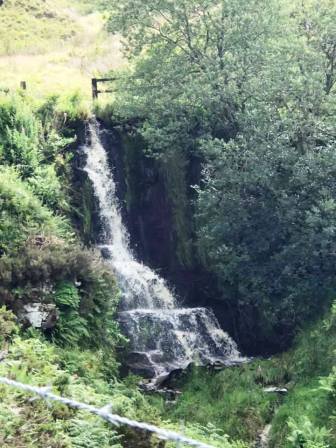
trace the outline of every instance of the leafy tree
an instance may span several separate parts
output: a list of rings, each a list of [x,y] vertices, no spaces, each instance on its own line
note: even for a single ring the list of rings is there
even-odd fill
[[[199,154],[204,162],[203,180],[196,189],[198,193],[196,221],[200,259],[217,277],[220,297],[233,311],[239,333],[245,345],[254,348],[262,342],[275,349],[286,344],[301,320],[313,315],[323,307],[329,292],[334,288],[335,206],[334,168],[335,128],[333,120],[335,108],[335,3],[329,0],[300,2],[252,0],[184,0],[180,2],[165,0],[111,2],[110,31],[121,33],[125,41],[125,53],[133,63],[122,79],[115,106],[119,113],[129,117],[143,117],[139,128],[152,153],[166,160],[178,152]]]
[[[126,79],[119,104],[122,113],[143,117],[145,121],[142,131],[152,150],[173,151],[177,147],[184,150],[195,147],[195,138],[210,133],[217,136],[228,138],[235,135],[237,131],[237,111],[244,111],[244,102],[250,94],[251,81],[265,63],[265,48],[278,18],[274,12],[278,9],[275,2],[238,0],[232,1],[193,1],[187,0],[180,2],[167,1],[133,2],[112,2],[110,25],[110,31],[121,32],[127,41],[125,48],[126,55],[135,61],[134,75]]]

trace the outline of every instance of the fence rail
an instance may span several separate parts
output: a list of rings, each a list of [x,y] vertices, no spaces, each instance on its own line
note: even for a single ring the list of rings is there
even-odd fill
[[[75,400],[57,395],[51,392],[51,387],[40,387],[24,384],[4,377],[0,377],[0,384],[19,389],[31,393],[40,397],[47,401],[52,401],[59,402],[74,409],[86,411],[99,417],[112,424],[117,426],[124,425],[137,429],[149,432],[155,434],[161,439],[187,445],[198,448],[215,448],[214,446],[191,439],[183,435],[173,431],[160,428],[154,425],[133,420],[111,413],[111,406],[109,405],[102,408],[98,408]]]
[[[105,90],[99,90],[98,85],[100,83],[112,82],[117,80],[117,78],[115,77],[111,77],[109,78],[94,78],[91,80],[92,86],[92,96],[93,100],[97,99],[99,94],[102,93],[112,93],[115,91],[111,89]]]

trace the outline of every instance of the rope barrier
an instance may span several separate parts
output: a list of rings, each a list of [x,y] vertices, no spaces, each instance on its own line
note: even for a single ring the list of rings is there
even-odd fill
[[[185,444],[197,448],[215,448],[215,447],[189,438],[173,431],[160,428],[154,425],[136,421],[114,414],[110,413],[111,407],[109,405],[102,408],[97,408],[91,405],[85,404],[72,399],[56,395],[51,392],[51,388],[45,387],[38,387],[25,384],[4,377],[0,377],[0,383],[12,387],[37,395],[44,399],[62,403],[63,404],[74,409],[83,410],[96,415],[108,422],[116,426],[123,425],[153,433],[163,440],[167,440]]]

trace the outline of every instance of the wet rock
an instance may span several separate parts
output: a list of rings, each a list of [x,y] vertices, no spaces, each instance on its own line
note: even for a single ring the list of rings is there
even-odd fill
[[[108,246],[102,246],[100,249],[102,257],[107,260],[111,258],[111,251]]]
[[[134,372],[149,378],[155,378],[150,387],[158,388],[165,382],[173,371],[187,368],[190,364],[201,365],[216,365],[222,368],[246,361],[240,354],[234,341],[224,332],[220,328],[212,311],[204,308],[184,308],[180,309],[141,309],[119,312],[119,318],[120,326],[129,339],[131,352],[126,361],[129,368]]]
[[[56,305],[52,304],[34,303],[24,305],[23,310],[20,316],[20,320],[27,323],[31,326],[35,328],[39,328],[45,330],[49,329],[54,328],[58,319],[58,314],[57,310]]]
[[[176,402],[176,399],[183,394],[182,393],[182,392],[178,390],[164,388],[156,391],[156,393],[157,393],[165,398],[166,402]]]
[[[146,378],[153,378],[155,375],[155,367],[150,359],[148,354],[143,352],[131,352],[127,358],[127,364],[131,367],[134,374],[142,376]]]
[[[281,395],[284,395],[288,393],[288,389],[286,388],[282,388],[274,386],[270,386],[263,389],[263,391],[267,393],[277,393]]]
[[[143,388],[146,392],[159,391],[162,386],[167,382],[170,376],[170,372],[165,372],[162,374],[154,376],[151,380],[144,383]]]
[[[255,448],[268,448],[269,446],[270,439],[270,435],[272,427],[269,423],[268,425],[266,425],[264,429],[261,431],[255,444]]]
[[[2,350],[4,351],[0,351],[0,362],[4,361],[6,358],[8,354],[8,350]]]
[[[227,360],[217,360],[212,363],[211,363],[206,366],[209,371],[211,372],[215,372],[220,371],[228,367],[240,366],[241,364],[251,362],[254,358],[242,357],[237,359],[232,359],[228,358]]]

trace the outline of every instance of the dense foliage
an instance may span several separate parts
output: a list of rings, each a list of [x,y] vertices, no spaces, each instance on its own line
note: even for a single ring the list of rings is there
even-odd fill
[[[26,2],[7,0],[0,8],[0,53],[4,61],[13,61],[21,51],[29,56],[55,50],[61,41],[69,53],[50,54],[51,60],[67,60],[86,80],[92,61],[104,57],[111,42],[101,30],[103,17],[97,11],[109,11],[108,31],[123,37],[124,53],[130,64],[120,73],[119,88],[104,114],[126,119],[141,135],[141,148],[131,148],[157,159],[173,211],[171,224],[177,236],[176,258],[191,269],[194,262],[206,278],[216,280],[207,284],[207,306],[219,301],[229,313],[233,335],[250,351],[262,353],[287,347],[300,326],[305,327],[290,350],[269,360],[256,359],[245,365],[221,370],[193,368],[172,380],[171,386],[182,391],[173,402],[156,393],[146,397],[138,388],[139,378],[120,375],[119,366],[126,342],[120,334],[116,318],[119,294],[114,275],[95,251],[83,246],[73,218],[80,222],[86,242],[91,241],[93,200],[90,182],[84,181],[83,192],[72,190],[77,187],[72,168],[75,139],[74,126],[89,113],[79,93],[33,100],[25,93],[13,94],[0,92],[0,374],[33,385],[51,385],[54,392],[100,406],[111,402],[115,413],[184,432],[190,436],[222,448],[254,446],[265,426],[271,424],[269,445],[273,448],[330,448],[336,445],[335,409],[336,385],[335,357],[336,305],[330,305],[335,296],[336,195],[335,164],[336,5],[334,0],[119,0],[33,1],[27,6]],[[56,404],[50,404],[0,385],[0,445],[6,448],[18,447],[83,448],[158,448],[175,446],[129,428],[112,428],[98,419]],[[26,305],[47,305],[54,315],[40,330],[33,329],[26,315]],[[288,393],[282,396],[264,392],[268,386],[287,387]],[[201,175],[186,172],[195,160],[202,163]],[[71,72],[62,73],[66,86]],[[86,33],[89,23],[98,29]],[[79,10],[95,13],[81,17]],[[6,63],[11,78],[14,68]]]
[[[53,391],[100,407],[112,401],[114,412],[138,420],[143,420],[179,430],[179,423],[163,421],[136,386],[140,379],[130,376],[121,381],[119,371],[120,358],[116,349],[124,347],[127,342],[120,332],[116,317],[119,295],[113,272],[101,259],[98,253],[82,246],[77,229],[70,218],[82,215],[83,210],[73,210],[73,183],[72,148],[76,119],[81,117],[81,108],[76,96],[70,96],[66,105],[54,96],[39,103],[21,95],[7,96],[0,96],[0,341],[0,375],[33,385],[52,385]],[[0,386],[0,443],[4,448],[19,447],[83,448],[162,447],[160,441],[149,434],[136,432],[126,427],[115,429],[98,419],[57,404],[51,406],[24,393]],[[188,436],[211,442],[217,447],[240,448],[246,446],[239,442],[231,444],[226,437],[214,427],[206,428],[189,423],[185,430]],[[44,305],[53,313],[37,330],[27,316],[27,306]]]
[[[113,316],[118,302],[118,294],[113,275],[99,260],[98,256],[92,252],[81,247],[80,242],[74,231],[70,220],[71,196],[70,191],[71,171],[70,156],[66,148],[74,139],[64,136],[62,128],[65,124],[63,114],[57,113],[57,98],[50,98],[42,106],[35,105],[26,98],[17,97],[2,97],[0,104],[0,161],[0,204],[1,208],[0,221],[0,303],[8,305],[18,313],[25,304],[38,303],[56,304],[59,315],[56,327],[49,333],[51,338],[61,344],[94,346],[107,345],[111,347],[121,339]]]
[[[245,345],[254,351],[263,344],[272,349],[286,346],[298,324],[322,309],[334,287],[335,267],[335,152],[335,127],[333,121],[335,111],[336,9],[333,1],[285,1],[244,0],[124,1],[111,3],[110,31],[122,33],[125,40],[125,53],[132,62],[132,68],[122,76],[121,88],[114,108],[125,117],[143,117],[140,130],[151,153],[168,160],[178,153],[202,156],[204,164],[203,178],[197,188],[198,194],[194,223],[200,260],[217,278],[219,296],[236,320],[234,327]]]

